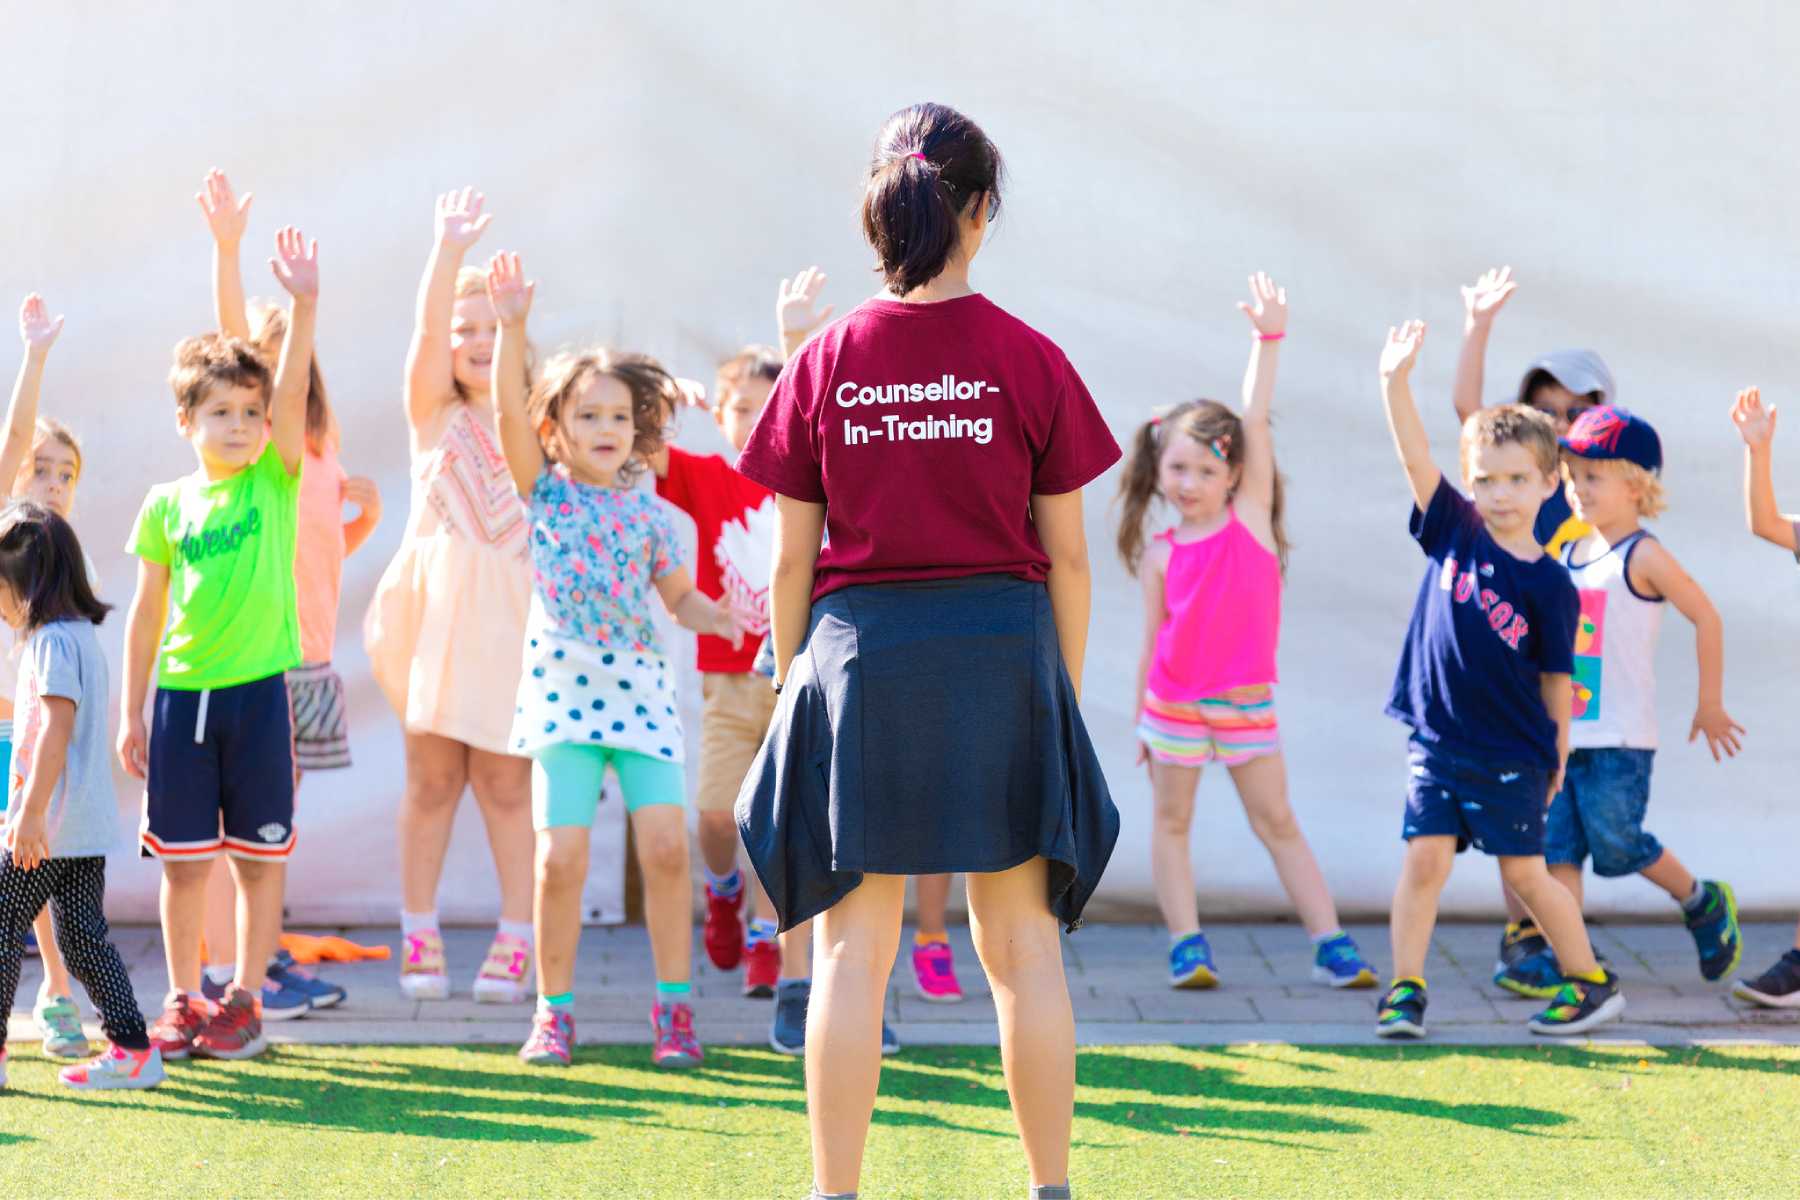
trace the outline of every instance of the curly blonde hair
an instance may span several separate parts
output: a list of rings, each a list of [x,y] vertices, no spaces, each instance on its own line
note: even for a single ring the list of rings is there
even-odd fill
[[[1603,465],[1621,476],[1636,494],[1638,516],[1642,518],[1653,519],[1663,514],[1668,507],[1663,484],[1657,474],[1635,463],[1622,459],[1590,459],[1565,453],[1560,472],[1565,483],[1574,483],[1570,466],[1572,460],[1578,458],[1592,465]]]

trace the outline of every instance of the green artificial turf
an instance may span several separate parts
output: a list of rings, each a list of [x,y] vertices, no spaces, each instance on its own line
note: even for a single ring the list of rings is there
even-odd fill
[[[23,1044],[10,1062],[11,1087],[0,1095],[0,1175],[12,1196],[329,1197],[443,1195],[502,1199],[545,1196],[797,1198],[805,1196],[810,1177],[801,1064],[765,1051],[714,1048],[702,1070],[684,1074],[655,1071],[644,1047],[582,1047],[571,1070],[524,1069],[506,1047],[287,1047],[251,1063],[183,1062],[158,1092],[75,1095],[56,1084],[52,1066]],[[1800,1112],[1800,1049],[1782,1048],[1656,1050],[1637,1047],[1437,1047],[1313,1048],[1278,1045],[1228,1048],[1122,1047],[1081,1051],[1072,1177],[1082,1199],[1238,1196],[1780,1196],[1799,1188],[1792,1115]],[[921,1047],[886,1062],[863,1178],[863,1197],[1024,1197],[1027,1183],[994,1050]]]

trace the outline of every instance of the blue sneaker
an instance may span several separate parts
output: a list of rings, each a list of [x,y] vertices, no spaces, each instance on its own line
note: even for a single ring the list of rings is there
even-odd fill
[[[305,996],[314,1010],[334,1007],[347,998],[345,988],[320,979],[308,970],[298,965],[289,952],[284,949],[277,952],[269,965],[267,977],[283,988],[297,992]]]
[[[261,1016],[264,1021],[279,1021],[304,1017],[311,1009],[311,1002],[304,993],[283,986],[271,976],[265,980],[260,994]],[[216,984],[203,973],[202,982],[202,996],[216,1007],[221,1003],[232,984]]]
[[[1554,953],[1546,943],[1542,949],[1516,959],[1510,963],[1500,963],[1493,977],[1494,984],[1520,997],[1538,999],[1554,998],[1563,986],[1564,978]]]
[[[1375,986],[1378,978],[1371,965],[1364,960],[1352,938],[1341,931],[1317,947],[1312,973],[1315,981],[1327,984],[1334,988],[1367,988]]]
[[[1209,945],[1203,932],[1195,932],[1174,944],[1169,952],[1170,987],[1181,989],[1209,989],[1217,986],[1219,982]]]
[[[1378,1011],[1377,1036],[1385,1038],[1423,1039],[1426,1035],[1425,1011],[1428,1003],[1424,980],[1407,978],[1394,980]]]
[[[805,1028],[810,995],[810,980],[780,981],[777,986],[770,1036],[770,1046],[779,1053],[797,1056],[805,1054]]]
[[[1742,941],[1734,892],[1729,884],[1703,880],[1700,884],[1704,899],[1697,912],[1684,911],[1684,920],[1696,944],[1702,977],[1708,981],[1716,981],[1736,968],[1742,959]]]

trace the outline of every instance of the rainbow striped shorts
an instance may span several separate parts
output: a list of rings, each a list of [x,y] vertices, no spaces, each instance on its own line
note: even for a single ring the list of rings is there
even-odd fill
[[[1147,690],[1136,734],[1155,762],[1195,768],[1216,761],[1232,767],[1279,751],[1279,734],[1271,684],[1235,688],[1222,695],[1188,702],[1165,701]]]

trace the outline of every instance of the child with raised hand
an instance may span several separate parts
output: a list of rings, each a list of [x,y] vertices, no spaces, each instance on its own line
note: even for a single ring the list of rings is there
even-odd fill
[[[93,596],[79,543],[67,522],[43,505],[25,500],[0,513],[0,618],[26,640],[15,704],[19,740],[8,777],[14,798],[5,829],[5,856],[0,862],[0,993],[9,1010],[17,988],[24,932],[48,903],[54,909],[57,938],[67,963],[99,1011],[110,1047],[91,1062],[62,1069],[61,1082],[76,1089],[139,1089],[157,1086],[164,1078],[162,1058],[150,1040],[124,964],[109,938],[104,912],[105,854],[116,838],[117,813],[107,752],[108,669],[95,630],[109,610]],[[0,1021],[0,1087],[5,1084],[5,1028]]]
[[[304,463],[301,475],[295,568],[302,661],[286,678],[293,718],[295,763],[298,773],[350,766],[344,685],[331,665],[344,559],[365,542],[381,519],[380,496],[372,479],[348,476],[339,462],[340,431],[331,409],[315,353],[308,369]],[[223,171],[210,171],[197,198],[213,238],[213,293],[218,329],[225,335],[250,341],[271,368],[277,363],[287,328],[285,310],[264,304],[253,314],[246,304],[239,265],[239,249],[253,195],[236,197]],[[297,965],[286,949],[278,949],[269,963],[261,998],[265,1018],[300,1016],[313,1009],[331,1008],[345,1000],[346,990]],[[207,944],[214,954],[231,953],[237,944],[230,874],[220,862],[214,868],[208,891]],[[218,1001],[235,975],[235,963],[215,960],[204,968],[201,990],[208,1000]],[[341,512],[346,501],[357,505],[358,515],[346,523]]]
[[[1577,518],[1593,531],[1564,547],[1561,557],[1580,596],[1580,617],[1574,649],[1571,749],[1563,789],[1548,813],[1545,850],[1550,873],[1581,902],[1583,864],[1591,855],[1596,875],[1607,878],[1639,873],[1678,901],[1698,952],[1702,978],[1715,981],[1737,966],[1742,948],[1734,893],[1728,883],[1698,879],[1643,826],[1656,743],[1655,648],[1665,600],[1695,625],[1700,693],[1687,740],[1704,735],[1714,760],[1736,754],[1743,731],[1722,707],[1723,623],[1707,595],[1641,521],[1664,511],[1661,442],[1648,421],[1610,404],[1582,412],[1562,439],[1564,475]]]
[[[141,562],[128,621],[118,758],[128,774],[146,781],[140,848],[163,863],[161,917],[171,991],[150,1036],[165,1056],[253,1057],[265,1048],[259,997],[280,928],[285,864],[294,844],[294,765],[286,673],[301,660],[293,561],[305,439],[305,408],[318,294],[317,248],[291,226],[277,233],[276,278],[293,299],[287,333],[274,379],[252,345],[214,332],[179,343],[171,376],[180,430],[196,451],[196,472],[150,489],[127,547]],[[235,978],[215,1007],[201,997],[200,947],[208,876],[221,850],[229,856],[240,902]],[[152,723],[147,731],[144,716],[153,664],[158,674]]]
[[[1731,420],[1745,442],[1745,488],[1747,523],[1752,534],[1794,554],[1800,562],[1800,516],[1781,513],[1776,500],[1772,472],[1772,444],[1777,422],[1777,406],[1764,406],[1757,386],[1740,390],[1730,411]],[[1732,989],[1735,996],[1766,1007],[1800,1008],[1800,928],[1796,929],[1794,944],[1773,965],[1755,979],[1739,979]]]
[[[1617,401],[1617,389],[1610,370],[1598,353],[1590,349],[1570,349],[1548,352],[1530,363],[1508,401],[1540,411],[1551,419],[1559,436],[1567,432],[1573,420],[1588,409]],[[1465,311],[1464,332],[1451,396],[1460,423],[1483,408],[1485,355],[1495,319],[1519,286],[1510,266],[1486,270],[1473,285],[1460,288]],[[1548,943],[1524,905],[1502,884],[1509,922],[1502,934],[1493,979],[1497,985],[1516,994],[1538,998],[1554,995],[1562,982]],[[1560,485],[1539,508],[1533,535],[1549,555],[1557,555],[1568,542],[1588,535],[1592,530],[1574,514],[1566,488]]]
[[[538,1009],[520,1058],[533,1065],[568,1065],[574,1043],[573,966],[580,934],[580,895],[589,860],[589,837],[607,768],[615,771],[630,818],[644,880],[646,918],[656,973],[653,1063],[662,1068],[696,1067],[703,1059],[690,1005],[691,901],[685,810],[684,752],[673,676],[650,609],[653,592],[682,626],[741,647],[746,618],[700,594],[679,559],[678,541],[658,501],[630,485],[647,460],[661,450],[666,412],[678,402],[676,381],[651,358],[596,349],[559,355],[525,394],[526,322],[535,285],[524,282],[518,256],[501,254],[490,262],[486,286],[500,326],[493,368],[498,435],[513,481],[530,514],[533,587],[510,749],[532,759],[532,812],[536,831],[535,910],[538,946]]]
[[[1549,1006],[1528,1023],[1533,1033],[1577,1034],[1619,1016],[1625,1004],[1617,976],[1597,964],[1575,898],[1548,873],[1544,856],[1545,809],[1560,788],[1568,752],[1573,650],[1580,603],[1566,570],[1542,549],[1532,533],[1538,508],[1557,486],[1558,447],[1550,419],[1522,405],[1480,410],[1464,422],[1459,459],[1472,501],[1453,488],[1436,467],[1408,382],[1426,331],[1422,322],[1410,321],[1389,332],[1379,365],[1389,425],[1414,500],[1409,529],[1428,557],[1386,712],[1410,726],[1410,780],[1402,831],[1407,850],[1390,917],[1395,977],[1380,1009],[1376,1033],[1383,1037],[1424,1037],[1427,995],[1424,967],[1442,889],[1457,853],[1470,845],[1497,858],[1503,882],[1524,902],[1557,953],[1566,981]]]
[[[42,298],[34,292],[20,306],[20,332],[26,350],[10,401],[0,453],[0,481],[6,481],[6,496],[33,499],[68,519],[81,466],[79,445],[66,427],[39,417],[39,397],[48,354],[63,326],[62,316],[51,318]],[[50,911],[46,908],[33,921],[31,932],[42,961],[43,977],[31,1011],[41,1035],[44,1052],[50,1057],[71,1059],[86,1056],[89,1047],[73,997],[69,974],[57,945]],[[0,628],[0,815],[6,812],[10,798],[10,763],[13,751],[13,697],[19,678],[19,650],[10,626]],[[96,583],[89,571],[90,588]]]
[[[491,385],[496,325],[483,271],[462,263],[491,220],[480,194],[469,188],[437,198],[434,245],[421,286],[404,390],[414,485],[406,535],[378,585],[363,626],[372,672],[405,725],[406,787],[398,816],[402,904],[401,989],[416,999],[446,999],[449,985],[436,899],[456,811],[465,790],[473,790],[493,854],[500,895],[499,926],[472,988],[477,1002],[523,1002],[529,998],[533,949],[530,763],[507,752],[521,665],[517,655],[494,653],[494,646],[522,644],[531,588],[525,512],[496,443]]]
[[[1118,551],[1143,584],[1146,628],[1136,687],[1140,763],[1148,761],[1155,800],[1151,873],[1170,938],[1169,977],[1172,988],[1211,988],[1219,979],[1199,917],[1191,860],[1190,829],[1200,772],[1214,761],[1227,767],[1250,822],[1313,942],[1313,977],[1334,987],[1373,987],[1376,974],[1341,927],[1326,883],[1289,802],[1273,699],[1282,580],[1287,548],[1282,523],[1282,487],[1273,456],[1270,416],[1279,346],[1287,331],[1286,292],[1261,273],[1250,277],[1251,301],[1238,304],[1250,321],[1252,340],[1240,414],[1210,399],[1187,402],[1139,427],[1121,481]],[[1179,523],[1144,542],[1144,522],[1151,504],[1159,498],[1175,510]]]

